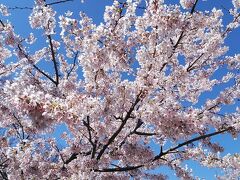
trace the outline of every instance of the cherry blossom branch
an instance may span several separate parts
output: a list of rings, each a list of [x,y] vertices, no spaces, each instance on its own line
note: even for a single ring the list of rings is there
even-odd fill
[[[64,165],[65,163],[65,161],[63,156],[60,151],[60,149],[56,146],[58,145],[52,147],[55,148],[55,149],[58,153],[63,163]]]
[[[57,61],[56,61],[54,49],[52,41],[51,35],[47,35],[50,45],[51,52],[52,60],[54,64],[54,68],[56,77],[55,83],[56,81],[56,86],[58,86],[59,82],[59,74],[57,65]]]
[[[10,160],[8,159],[4,160],[2,163],[1,161],[0,167],[2,167],[6,166],[5,163]]]
[[[121,125],[119,127],[115,133],[109,138],[108,142],[104,145],[102,149],[99,153],[97,157],[97,160],[100,160],[101,157],[110,144],[113,143],[113,142],[118,135],[122,130],[127,122],[128,119],[131,118],[131,115],[135,107],[141,99],[140,98],[140,97],[142,93],[141,91],[137,96],[136,100],[135,101],[130,108],[125,117],[122,121]]]
[[[65,163],[66,164],[68,164],[75,159],[76,159],[79,154],[80,153],[74,153],[69,157],[70,158],[66,160]]]
[[[163,156],[167,154],[180,148],[189,144],[191,144],[199,140],[206,139],[206,138],[214,136],[225,132],[234,129],[231,127],[227,127],[229,128],[224,129],[211,133],[203,135],[197,137],[184,142],[179,144],[176,146],[167,150],[168,151],[163,152],[162,148],[159,154],[160,155],[155,156],[153,160],[154,161],[159,159]]]
[[[82,155],[87,156],[91,154],[91,151],[86,152],[74,153],[66,160],[65,159],[65,164],[68,164],[75,159],[77,159],[78,154],[79,155]]]
[[[196,0],[190,12],[190,14],[193,14],[195,10],[197,4],[199,0]]]
[[[62,1],[51,2],[53,3],[48,3],[45,5],[54,5],[67,2],[71,2],[69,1],[73,2],[75,0],[60,0]]]
[[[98,172],[118,172],[129,171],[137,169],[142,167],[145,165],[139,165],[135,166],[128,166],[124,167],[110,168],[96,169],[93,171]]]
[[[233,30],[235,28],[228,27],[224,32],[222,35],[222,37],[225,37],[226,35],[227,34]],[[234,19],[232,23],[236,23],[239,19],[240,17],[240,13],[235,17],[234,18]]]
[[[177,50],[176,49],[180,43],[180,42],[182,39],[184,35],[184,31],[182,31],[177,41],[173,47],[173,51]],[[171,54],[171,56],[172,56],[172,55]]]
[[[129,137],[134,134],[142,136],[149,136],[158,135],[155,133],[144,132],[136,131],[144,124],[143,121],[140,119],[138,119],[138,120],[135,127],[133,131],[132,131],[127,135],[126,135],[124,139],[120,144],[119,146],[121,147],[126,141],[128,137]]]
[[[133,133],[141,136],[151,136],[158,135],[156,133],[142,132],[136,131]]]
[[[132,134],[142,135],[147,136],[152,136],[157,134],[155,133],[144,132],[136,131],[145,123],[140,119],[138,119],[138,121],[134,129],[131,133]]]
[[[124,3],[119,3],[121,4],[121,8],[120,6],[118,10],[120,11],[118,11],[119,13],[119,18],[116,20],[115,21],[114,28],[113,26],[112,32],[114,32],[118,24],[119,20],[123,17],[122,12],[123,14],[123,9],[124,9],[126,4]]]
[[[211,106],[207,108],[202,110],[202,111],[198,113],[198,116],[201,116],[205,111],[209,111],[209,112],[213,109],[217,107],[218,107],[224,103],[220,101],[217,101],[216,104],[214,104]],[[225,96],[228,97],[235,91],[237,90],[235,88],[239,87],[238,86],[237,87],[238,83],[234,85],[233,88],[235,89],[233,89],[229,92],[227,92],[229,93]]]
[[[16,134],[20,141],[24,143],[26,143],[22,140],[30,138],[29,137],[29,135],[26,136],[24,131],[24,127],[17,116],[14,114],[13,115],[13,116],[17,122],[17,125],[13,124],[15,123],[12,124],[14,129],[15,129],[15,130],[17,134]]]
[[[195,65],[199,59],[205,54],[203,52],[198,58],[191,63],[189,63],[189,66],[187,68],[187,72],[189,72],[194,69],[193,65],[194,67],[194,63]]]
[[[39,68],[39,67],[32,63],[33,67],[39,72],[51,81],[55,84],[57,85],[57,82],[51,77]],[[20,46],[20,44],[18,44],[18,48],[19,50],[29,62],[32,62],[28,55],[24,52]]]
[[[164,152],[162,146],[161,147],[159,155],[156,156],[150,161],[153,162],[160,159],[162,160],[166,160],[162,158],[167,154],[179,152],[176,150],[182,147],[193,143],[197,141],[211,137],[225,132],[233,129],[232,127],[228,127],[228,128],[222,130],[207,134],[196,137],[182,143],[181,143],[174,147],[169,149]],[[116,172],[129,171],[137,169],[145,166],[147,164],[140,164],[142,165],[128,166],[124,167],[110,168],[96,169],[93,171],[100,172]]]
[[[13,7],[8,7],[9,10],[31,10],[34,8],[30,7],[23,7],[15,6]],[[67,2],[72,2],[75,0],[60,0],[62,1],[58,1],[50,3],[47,3],[44,5],[49,6],[54,5]]]
[[[4,171],[0,171],[1,176],[3,179],[4,180],[8,180],[8,177],[6,172]]]
[[[76,65],[76,62],[78,55],[79,52],[76,52],[74,59],[73,65],[67,74],[67,80],[74,69]]]
[[[24,127],[23,126],[19,119],[19,117],[18,119],[14,113],[13,115],[14,117],[18,123],[19,127],[20,126],[22,134],[22,139],[21,137],[22,140],[25,139]]]
[[[118,1],[120,5],[121,4],[125,6],[125,7],[129,6],[127,2],[122,2]],[[136,8],[144,10],[147,8],[143,6],[136,6]]]
[[[17,127],[14,123],[12,125],[15,130],[17,138],[19,138],[21,140],[22,139]]]
[[[167,58],[171,58],[173,55],[176,49],[180,43],[182,39],[184,36],[184,30],[182,30],[180,35],[177,41],[173,47],[173,51],[172,54]],[[191,8],[190,14],[193,14],[195,10],[196,6],[198,2],[198,0],[196,0],[194,4],[193,5],[192,10]]]
[[[5,27],[5,25],[2,20],[0,20],[0,24],[4,27]]]
[[[51,81],[55,84],[57,85],[56,81],[43,71],[34,64],[33,63],[33,67],[39,72]]]
[[[93,142],[91,130],[92,132],[93,130],[90,125],[89,115],[88,117],[87,115],[87,121],[84,121],[83,119],[83,124],[86,126],[88,131],[89,137],[88,139],[90,143],[92,146],[92,153],[91,158],[94,158],[95,157],[96,149],[96,145],[97,141]]]
[[[16,6],[14,7],[10,7],[7,9],[12,10],[32,10],[34,8],[28,7],[20,7]]]

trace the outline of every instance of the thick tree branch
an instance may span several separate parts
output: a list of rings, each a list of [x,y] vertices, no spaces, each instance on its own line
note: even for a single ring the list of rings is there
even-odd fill
[[[86,156],[90,155],[91,153],[91,151],[89,151],[87,152],[73,153],[66,161],[65,159],[65,164],[68,164],[72,161],[76,159],[79,154]]]
[[[151,136],[156,135],[158,134],[154,133],[143,132],[136,131],[133,133],[138,135],[145,136]]]
[[[65,163],[66,164],[68,164],[72,161],[77,158],[78,154],[79,153],[74,153],[69,157],[70,158],[66,160]]]
[[[145,165],[138,165],[136,166],[128,166],[124,167],[110,168],[96,169],[93,171],[98,172],[121,172],[126,171],[124,172],[134,170],[140,168],[144,166]]]

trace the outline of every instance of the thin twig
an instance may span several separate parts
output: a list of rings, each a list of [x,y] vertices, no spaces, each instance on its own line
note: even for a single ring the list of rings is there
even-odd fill
[[[67,74],[67,80],[74,69],[76,65],[76,62],[78,55],[79,52],[76,52],[74,59],[73,66],[72,67]]]
[[[14,7],[10,7],[7,9],[12,10],[32,10],[34,8],[28,7],[20,7],[16,6]]]
[[[67,2],[71,2],[69,1],[73,2],[75,0],[60,0],[62,1],[51,2],[53,3],[48,3],[45,5],[54,5]]]
[[[193,65],[205,54],[203,52],[199,57],[190,64],[189,65],[187,69],[187,72],[189,72],[194,69]]]

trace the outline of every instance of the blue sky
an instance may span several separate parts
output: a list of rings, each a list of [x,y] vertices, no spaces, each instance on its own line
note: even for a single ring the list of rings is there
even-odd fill
[[[59,16],[67,10],[73,11],[75,17],[78,17],[79,11],[85,12],[88,16],[92,18],[95,23],[98,24],[103,21],[103,14],[105,6],[111,4],[112,0],[85,0],[85,3],[81,4],[80,0],[74,0],[74,2],[69,2],[62,4],[54,5],[54,9],[57,10]],[[23,37],[27,37],[31,31],[37,34],[38,38],[36,45],[31,47],[30,51],[34,52],[32,51],[39,49],[45,45],[45,40],[42,36],[42,31],[36,30],[32,31],[28,22],[28,17],[31,11],[26,9],[22,10],[15,9],[10,11],[12,15],[8,18],[14,25],[16,32]],[[240,151],[240,140],[232,140],[232,137],[228,135],[221,135],[213,138],[213,139],[220,142],[226,148],[226,152],[234,153]],[[228,9],[232,7],[231,1],[213,0],[209,0],[207,1],[199,1],[198,5],[196,9],[199,10],[210,10],[214,7],[222,9],[222,7]],[[230,48],[228,55],[233,55],[240,52],[239,40],[240,30],[239,28],[231,33],[227,39],[226,38],[226,43]],[[217,169],[208,170],[199,166],[192,162],[189,162],[189,167],[193,169],[195,174],[201,177],[205,177],[207,179],[214,179],[214,174],[218,174],[221,172]],[[1,0],[1,3],[8,5],[10,7],[32,7],[33,1],[27,0]],[[229,84],[226,84],[221,87],[217,87],[211,92],[207,92],[202,94],[201,98],[202,104],[206,99],[217,95],[220,89],[231,85],[231,81]],[[177,179],[173,174],[168,168],[160,168],[158,172],[163,172],[169,176],[171,180]],[[225,24],[231,20],[231,18],[228,14],[227,10],[222,10],[226,16],[224,16],[223,23]],[[229,112],[234,110],[238,104],[224,108],[224,112]],[[66,131],[66,127],[61,127],[53,134],[59,137],[61,131]],[[219,78],[223,74],[227,72],[224,69],[217,72],[214,78]],[[179,0],[165,0],[165,2],[170,4],[174,4],[179,2]],[[55,2],[49,0],[46,2]],[[45,67],[47,71],[47,67]]]

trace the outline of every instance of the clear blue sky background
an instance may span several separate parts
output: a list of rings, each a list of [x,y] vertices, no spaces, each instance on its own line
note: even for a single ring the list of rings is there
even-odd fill
[[[85,3],[83,4],[78,0],[74,0],[74,2],[69,2],[62,4],[54,5],[54,9],[58,11],[58,16],[69,10],[73,12],[75,17],[78,17],[79,11],[85,12],[89,17],[93,18],[94,23],[98,24],[103,21],[103,14],[105,5],[108,5],[112,3],[112,0],[85,0]],[[42,48],[45,44],[45,40],[42,36],[42,30],[31,30],[30,26],[28,22],[28,17],[31,11],[32,10],[19,10],[15,9],[10,11],[12,15],[8,18],[14,25],[16,32],[23,37],[27,37],[31,31],[32,32],[36,33],[38,39],[35,45],[31,46],[30,51],[32,52],[35,50]],[[231,136],[227,135],[220,135],[213,138],[222,144],[227,150],[223,153],[230,152],[228,153],[240,152],[240,141],[236,140],[234,141]],[[196,9],[199,10],[211,10],[214,6],[218,9],[222,9],[222,7],[228,9],[232,7],[231,0],[222,1],[224,0],[214,0],[202,1],[200,0]],[[215,179],[213,174],[220,174],[220,170],[216,169],[209,170],[200,166],[193,162],[189,162],[189,167],[193,169],[194,174],[195,174],[202,178],[211,179]],[[239,28],[230,34],[230,36],[226,40],[226,44],[231,48],[227,55],[233,55],[240,52],[239,40],[240,30]],[[0,3],[6,4],[10,7],[32,7],[34,1],[30,0],[1,0]],[[204,102],[208,98],[214,98],[219,92],[223,88],[231,85],[231,82],[224,85],[220,88],[216,88],[211,92],[209,92],[202,94],[201,99],[199,105]],[[158,171],[168,175],[171,180],[177,179],[174,175],[172,171],[167,168],[160,168]],[[53,135],[59,138],[62,131],[67,131],[66,127],[61,126]],[[239,103],[223,109],[222,112],[231,112],[235,110],[236,106],[239,106]],[[224,14],[225,14],[223,23],[225,24],[231,20],[231,18],[228,14],[227,10],[223,10]],[[220,70],[215,74],[214,78],[218,79],[227,72],[224,70]],[[165,2],[170,4],[174,4],[179,2],[179,0],[165,0]],[[44,66],[43,68],[48,71],[51,67]],[[51,0],[47,0],[48,3],[56,1]],[[156,147],[156,151],[159,151],[158,147]],[[156,173],[156,171],[153,172]]]

